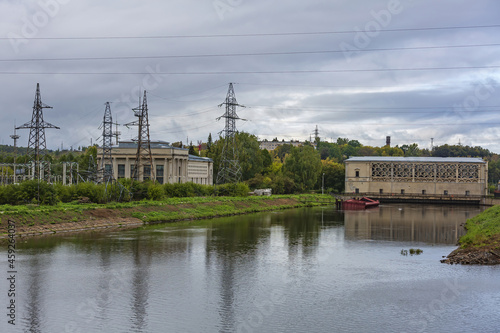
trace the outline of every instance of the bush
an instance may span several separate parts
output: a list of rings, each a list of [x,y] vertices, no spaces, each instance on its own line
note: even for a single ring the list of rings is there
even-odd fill
[[[78,198],[76,186],[72,185],[68,186],[66,186],[61,183],[57,183],[53,185],[59,200],[60,201],[66,203],[76,200]]]
[[[133,181],[130,187],[131,195],[134,200],[142,200],[147,198],[148,194],[148,189],[153,183],[150,181],[138,182],[140,181]]]
[[[162,187],[162,185],[156,184],[152,184],[148,187],[147,192],[147,198],[150,200],[161,200],[165,197],[165,193]]]
[[[17,203],[36,203],[41,204],[52,205],[56,204],[58,200],[56,192],[53,186],[43,181],[31,180],[23,182],[18,185],[11,185],[13,186],[17,186]]]
[[[249,187],[247,184],[243,183],[239,183],[235,184],[233,183],[229,183],[227,184],[217,185],[216,187],[216,191],[215,191],[217,196],[235,196],[242,197],[247,196],[250,191]]]

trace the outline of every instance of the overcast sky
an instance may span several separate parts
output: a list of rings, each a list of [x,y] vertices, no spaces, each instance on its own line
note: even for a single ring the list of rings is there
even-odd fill
[[[123,124],[136,120],[131,109],[137,106],[143,90],[147,89],[151,140],[206,142],[209,132],[215,139],[224,127],[224,120],[215,120],[225,112],[217,106],[225,100],[229,82],[233,82],[237,100],[247,108],[238,108],[237,114],[246,121],[237,121],[237,129],[257,135],[261,139],[309,140],[317,125],[321,139],[330,141],[340,137],[359,140],[363,145],[384,146],[386,136],[391,136],[393,145],[418,143],[420,148],[429,148],[433,137],[435,145],[450,144],[478,145],[500,154],[500,2],[496,0],[383,0],[286,0],[239,0],[99,1],[57,0],[24,1],[4,0],[0,2],[0,57],[1,143],[12,145],[14,128],[31,120],[36,84],[40,82],[42,101],[54,109],[44,109],[44,119],[62,129],[46,129],[47,147],[53,149],[86,146],[100,138],[105,102],[110,101],[114,121]],[[137,135],[137,129],[120,126],[121,140],[130,140]],[[20,146],[27,146],[29,130],[19,130]]]

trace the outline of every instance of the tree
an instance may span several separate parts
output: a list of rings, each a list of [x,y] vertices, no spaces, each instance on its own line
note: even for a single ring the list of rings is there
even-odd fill
[[[278,146],[273,152],[274,156],[280,159],[282,163],[284,162],[285,158],[291,151],[293,147],[291,144],[285,144]]]
[[[244,132],[239,132],[235,134],[236,147],[238,155],[238,159],[242,174],[242,182],[251,178],[260,173],[264,170],[263,161],[263,154],[260,149],[257,137]],[[211,157],[214,162],[214,175],[218,174],[221,161],[221,156],[225,138],[219,137],[219,140],[212,144],[210,151],[207,153],[207,157]]]
[[[401,148],[404,152],[404,156],[407,157],[420,156],[421,154],[420,149],[419,151],[418,144],[416,143],[415,143],[408,145],[406,144],[401,146]]]
[[[284,165],[284,171],[289,174],[290,174],[299,190],[312,190],[317,182],[319,176],[321,172],[321,161],[319,153],[310,145],[306,145],[299,147],[293,147],[290,154],[286,159]]]
[[[262,159],[263,166],[264,170],[270,167],[273,162],[272,156],[271,155],[267,149],[261,149],[260,151]]]
[[[321,182],[324,173],[324,187],[327,189],[332,189],[336,193],[340,193],[344,192],[345,184],[345,168],[344,164],[337,163],[330,160],[322,160],[322,167],[319,181]]]
[[[238,132],[235,137],[238,152],[238,156],[242,173],[242,181],[249,179],[262,172],[264,168],[263,161],[263,155],[259,146],[259,143],[256,136],[245,132]]]
[[[210,132],[207,140],[207,150],[210,151],[213,143],[212,138],[212,136]]]

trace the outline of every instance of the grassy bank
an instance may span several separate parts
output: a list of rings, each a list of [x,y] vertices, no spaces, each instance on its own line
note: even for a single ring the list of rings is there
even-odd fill
[[[60,231],[94,229],[92,228],[125,225],[138,225],[146,223],[167,222],[225,216],[298,207],[321,205],[331,202],[332,198],[327,195],[278,195],[270,197],[205,197],[171,198],[158,201],[151,201],[147,200],[122,203],[96,204],[61,203],[51,206],[22,205],[18,206],[2,205],[0,209],[1,222],[0,227],[0,234],[6,236],[8,220],[15,221],[17,234],[21,236],[28,234],[55,233]]]
[[[459,240],[461,248],[495,246],[500,249],[500,206],[493,206],[473,218],[467,220],[466,225],[467,233]]]
[[[493,206],[473,218],[467,220],[466,225],[467,233],[459,239],[460,248],[452,252],[447,258],[442,260],[443,263],[458,264],[473,264],[492,265],[500,264],[500,206]]]

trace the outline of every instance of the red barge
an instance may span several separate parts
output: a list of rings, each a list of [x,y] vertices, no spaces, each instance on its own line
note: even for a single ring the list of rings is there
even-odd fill
[[[376,207],[381,203],[377,200],[371,199],[367,197],[363,197],[359,199],[352,199],[346,200],[342,202],[342,209],[363,209]]]

